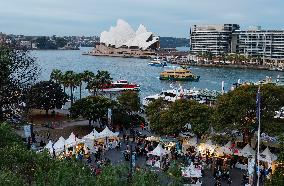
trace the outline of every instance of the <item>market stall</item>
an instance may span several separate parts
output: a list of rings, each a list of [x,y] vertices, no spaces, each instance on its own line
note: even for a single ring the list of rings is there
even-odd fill
[[[266,168],[272,168],[272,172],[274,169],[274,164],[277,159],[277,156],[270,152],[269,148],[267,147],[263,152],[259,154],[259,160],[265,163]]]
[[[96,150],[94,148],[94,144],[95,140],[99,138],[99,134],[94,128],[93,131],[89,134],[83,137],[82,139],[84,140],[85,144],[90,150],[91,152],[95,152]]]
[[[182,152],[185,153],[186,153],[188,149],[192,147],[196,147],[197,145],[197,137],[195,137],[188,139],[184,139],[183,141],[182,148]]]
[[[190,166],[186,167],[182,167],[182,176],[188,178],[198,178],[202,177],[202,169],[201,165],[197,166],[194,166],[193,162],[192,164],[191,162]]]
[[[59,155],[64,152],[65,148],[65,139],[61,136],[57,142],[53,144],[55,145],[53,147],[56,155]]]
[[[157,144],[159,145],[152,151],[147,154],[149,156],[155,156],[153,157],[148,159],[146,163],[148,165],[155,167],[161,168],[161,165],[162,157],[168,154],[170,154],[170,151],[165,150],[162,146],[161,144]]]
[[[119,140],[119,132],[112,132],[106,125],[106,127],[103,131],[98,134],[98,138],[96,140],[98,144],[106,145],[107,149],[111,149],[115,148]]]
[[[206,141],[205,143],[201,143],[198,147],[199,152],[203,155],[210,153],[211,154],[213,153],[215,148],[216,148],[215,144],[214,146],[211,140]]]
[[[51,140],[49,140],[48,144],[44,147],[45,150],[46,148],[51,156],[53,153],[53,144]]]

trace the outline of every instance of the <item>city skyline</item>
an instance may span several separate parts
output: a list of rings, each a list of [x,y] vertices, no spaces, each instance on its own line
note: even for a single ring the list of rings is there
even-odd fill
[[[85,0],[81,1],[69,0],[67,4],[64,0],[52,0],[25,0],[27,1],[15,0],[11,1],[3,0],[0,15],[0,32],[11,34],[36,35],[56,35],[60,36],[69,35],[81,35],[90,36],[95,35],[99,36],[102,31],[108,30],[111,25],[114,25],[119,18],[124,19],[136,29],[141,23],[157,35],[161,36],[184,37],[188,38],[190,27],[195,24],[208,24],[231,23],[240,24],[241,28],[245,29],[251,26],[259,25],[266,29],[283,29],[284,26],[281,20],[284,14],[281,10],[284,4],[281,0],[253,0],[249,1],[243,0],[236,1],[226,0],[218,0],[214,1],[208,0],[195,1],[181,0],[177,1],[159,0],[146,0],[142,1],[134,0],[119,0],[115,1],[107,0],[103,1],[95,0]]]

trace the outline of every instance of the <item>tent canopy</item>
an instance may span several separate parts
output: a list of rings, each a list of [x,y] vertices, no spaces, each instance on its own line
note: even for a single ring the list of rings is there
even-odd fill
[[[259,160],[262,161],[266,162],[271,163],[277,159],[277,156],[270,152],[269,148],[267,147],[263,152],[259,154]]]
[[[94,140],[100,138],[99,135],[99,133],[94,129],[91,133],[83,137],[83,139],[89,140],[87,139],[91,140]]]
[[[168,151],[162,148],[162,147],[159,143],[158,146],[152,151],[147,154],[158,156],[163,156],[170,153],[170,151]]]
[[[76,146],[77,142],[77,139],[73,132],[72,132],[68,138],[67,140],[66,138],[65,144],[67,147],[74,146]]]
[[[64,149],[65,143],[65,139],[61,136],[58,141],[54,144],[54,147],[55,151],[63,151]]]
[[[49,150],[49,152],[53,152],[53,144],[51,140],[50,139],[48,143],[44,148]]]
[[[234,152],[233,153],[232,144],[230,140],[225,146],[221,147],[221,149],[223,153],[232,155]]]
[[[100,132],[98,136],[99,136],[99,138],[113,137],[117,137],[119,134],[119,132],[114,132],[116,133],[112,132],[106,125],[106,128],[101,132]]]
[[[245,157],[254,156],[255,154],[255,150],[253,150],[251,146],[248,144],[241,150],[240,155]]]

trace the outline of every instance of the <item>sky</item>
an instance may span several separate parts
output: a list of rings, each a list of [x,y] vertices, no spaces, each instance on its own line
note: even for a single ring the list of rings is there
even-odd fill
[[[0,0],[0,32],[8,34],[39,35],[56,35],[60,36],[71,35],[99,36],[102,31],[109,30],[110,26],[115,26],[117,19],[123,19],[129,23],[136,30],[140,23],[144,24],[148,30],[153,32],[159,36],[183,37],[188,38],[190,27],[195,24],[214,24],[233,23],[240,24],[241,28],[245,29],[251,26],[261,25],[265,29],[284,29],[284,11],[282,11],[284,4],[284,0]]]

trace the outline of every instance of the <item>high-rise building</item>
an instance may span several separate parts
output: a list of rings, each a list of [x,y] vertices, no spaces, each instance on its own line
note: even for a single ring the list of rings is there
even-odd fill
[[[225,53],[227,53],[231,51],[231,45],[232,33],[240,28],[238,24],[217,24],[213,25],[195,25],[191,28],[190,35],[190,42],[191,52],[196,54],[199,53],[210,52],[214,55],[219,55]]]
[[[231,46],[232,49],[231,52],[236,53],[238,53],[254,57],[259,57],[262,59],[284,59],[284,30],[263,30],[262,31],[260,27],[257,27],[253,28],[248,29],[250,30],[243,31],[239,30],[234,32],[233,34]]]

